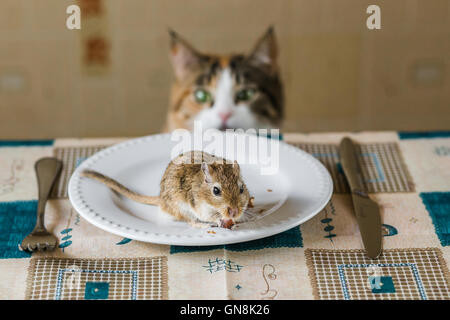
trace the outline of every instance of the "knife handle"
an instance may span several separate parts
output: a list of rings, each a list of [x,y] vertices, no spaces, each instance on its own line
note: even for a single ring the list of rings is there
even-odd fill
[[[340,157],[341,164],[350,187],[351,193],[357,193],[362,195],[366,195],[363,180],[362,171],[358,159],[358,154],[355,146],[351,139],[346,136],[341,142],[339,147]]]

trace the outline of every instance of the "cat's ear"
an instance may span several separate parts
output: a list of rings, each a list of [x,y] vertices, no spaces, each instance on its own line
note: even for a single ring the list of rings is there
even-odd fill
[[[196,70],[201,64],[203,59],[204,59],[203,55],[198,52],[188,43],[183,39],[174,31],[169,29],[169,33],[171,37],[170,52],[170,57],[175,74],[176,78],[182,81],[186,79],[192,71]]]
[[[275,34],[273,25],[272,27],[271,25],[261,38],[257,41],[256,45],[251,53],[248,58],[250,63],[256,66],[265,68],[271,71],[275,71],[277,67],[277,61],[278,51]]]

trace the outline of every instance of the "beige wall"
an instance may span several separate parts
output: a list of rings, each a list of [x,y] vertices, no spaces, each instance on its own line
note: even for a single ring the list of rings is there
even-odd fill
[[[93,18],[82,18],[82,31],[70,31],[65,28],[66,7],[71,4],[83,4],[83,0],[0,0],[0,139],[43,138],[70,136],[135,136],[158,132],[164,121],[172,75],[167,55],[168,40],[167,27],[175,29],[201,50],[221,53],[247,51],[270,23],[275,25],[280,47],[280,62],[287,100],[285,131],[382,130],[387,129],[410,130],[450,129],[450,0],[397,0],[393,1],[333,0],[226,0],[221,1],[201,0],[103,0],[104,11]],[[97,31],[110,45],[106,53],[110,62],[97,68],[86,66],[84,40]],[[366,9],[369,4],[380,4],[382,12],[382,30],[370,31],[365,27]]]

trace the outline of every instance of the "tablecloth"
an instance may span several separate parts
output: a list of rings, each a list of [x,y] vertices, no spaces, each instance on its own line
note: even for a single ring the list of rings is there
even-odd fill
[[[284,140],[310,153],[324,164],[331,173],[334,184],[334,194],[325,209],[302,225],[270,237],[238,244],[208,247],[169,246],[140,242],[108,233],[88,223],[72,208],[67,196],[67,182],[75,167],[92,154],[126,138],[90,139],[64,139],[21,141],[0,141],[0,298],[5,299],[347,299],[450,299],[448,263],[450,258],[450,132],[384,132],[284,134]],[[338,143],[343,136],[349,136],[358,143],[366,188],[370,197],[380,204],[383,227],[383,254],[378,260],[371,260],[365,256],[348,189],[339,160]],[[33,229],[36,219],[37,187],[34,169],[34,162],[44,156],[54,156],[63,160],[63,170],[46,208],[46,226],[59,240],[58,248],[52,252],[29,253],[20,250],[19,243]]]

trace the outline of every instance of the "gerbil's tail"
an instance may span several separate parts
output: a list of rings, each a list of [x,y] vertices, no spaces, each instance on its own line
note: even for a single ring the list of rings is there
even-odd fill
[[[159,196],[148,196],[136,193],[118,182],[98,172],[90,170],[85,170],[81,172],[81,176],[82,176],[96,180],[104,184],[115,191],[134,201],[146,204],[155,205],[159,205],[160,200]]]

